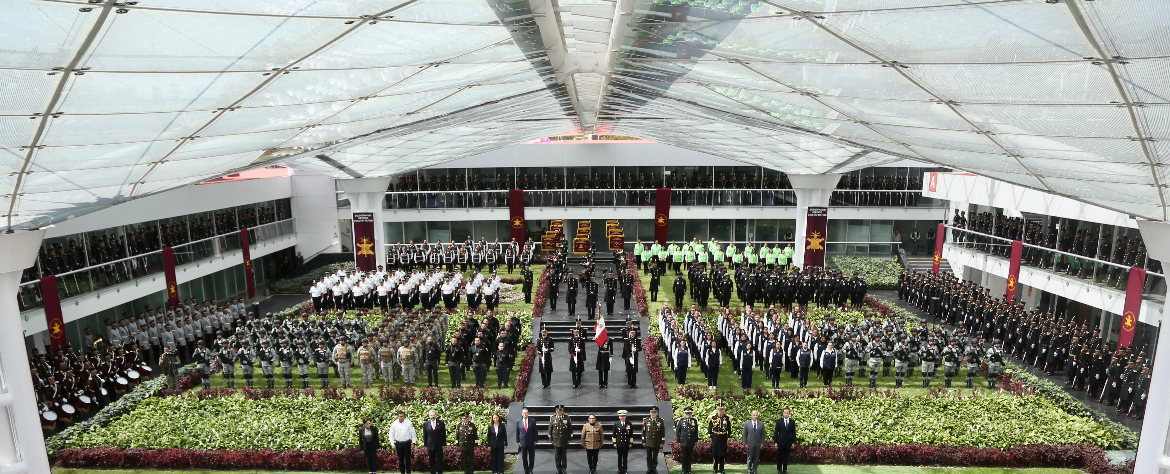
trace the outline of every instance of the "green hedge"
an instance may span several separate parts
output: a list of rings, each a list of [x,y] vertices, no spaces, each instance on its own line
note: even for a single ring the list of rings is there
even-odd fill
[[[831,269],[839,270],[850,279],[855,271],[864,277],[870,289],[892,289],[896,287],[898,275],[902,269],[898,261],[892,258],[877,258],[850,256],[835,256],[829,258],[827,266]]]
[[[344,269],[348,272],[356,271],[356,267],[354,263],[349,261],[345,262],[327,264],[312,270],[300,276],[278,280],[269,284],[270,289],[274,292],[279,293],[301,293],[303,287],[319,280],[326,275],[331,274],[340,269]]]

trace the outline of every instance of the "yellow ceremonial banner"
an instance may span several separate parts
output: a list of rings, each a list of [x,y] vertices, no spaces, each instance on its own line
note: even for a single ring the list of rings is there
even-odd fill
[[[590,239],[586,238],[575,238],[573,244],[573,250],[574,254],[586,254],[589,252],[590,244]]]
[[[611,235],[608,237],[609,245],[609,250],[614,251],[624,250],[624,235],[618,234],[620,235]]]
[[[607,226],[612,224],[613,225],[618,225],[620,221],[616,220],[607,220],[606,222]]]
[[[541,249],[544,251],[555,251],[557,243],[558,238],[556,234],[550,235],[547,234],[541,237]]]
[[[620,235],[624,234],[624,233],[621,228],[615,227],[607,227],[606,231],[606,235],[609,236],[616,235]]]
[[[579,230],[582,229],[590,229],[591,227],[591,221],[578,221],[577,223],[577,227]]]

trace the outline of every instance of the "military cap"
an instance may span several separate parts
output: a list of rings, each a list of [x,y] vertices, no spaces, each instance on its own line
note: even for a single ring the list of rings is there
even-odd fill
[[[684,409],[684,414],[693,414],[693,409],[690,407],[688,407]]]
[[[460,417],[466,419],[470,417],[469,412],[463,412]]]
[[[624,416],[628,415],[628,414],[627,410],[621,409],[623,410],[618,410],[617,414],[620,416]]]
[[[558,411],[562,411],[566,408],[565,407],[563,404],[559,404],[555,406],[555,409]]]
[[[652,407],[650,410],[651,413],[655,413],[659,412],[659,409],[656,407]]]
[[[249,345],[250,343],[251,342],[247,339],[245,339],[240,342],[243,345]]]

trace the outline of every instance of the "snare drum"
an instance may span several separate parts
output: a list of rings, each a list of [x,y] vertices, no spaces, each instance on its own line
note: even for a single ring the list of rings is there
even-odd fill
[[[65,403],[59,406],[60,414],[60,419],[67,423],[71,423],[73,417],[76,412],[75,407],[67,403]]]
[[[93,402],[89,396],[85,395],[79,395],[77,398],[77,409],[84,413],[88,413],[91,406]]]
[[[140,377],[140,373],[135,370],[131,369],[127,371],[126,375],[132,385],[138,385]]]
[[[115,392],[120,393],[125,393],[129,385],[129,380],[124,377],[119,376],[115,379],[116,381]]]
[[[56,426],[56,422],[58,418],[57,414],[50,410],[46,409],[41,412],[41,420],[42,428],[49,431],[54,430]]]
[[[100,390],[101,396],[105,397],[109,395],[109,394],[108,390],[104,387],[103,386]]]
[[[142,363],[138,370],[142,381],[150,380],[153,370],[146,363]]]

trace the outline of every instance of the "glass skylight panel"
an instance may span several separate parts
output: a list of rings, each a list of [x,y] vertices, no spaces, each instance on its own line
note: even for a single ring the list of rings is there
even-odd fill
[[[60,72],[50,77],[46,71],[10,69],[0,69],[0,84],[2,84],[3,97],[0,101],[0,114],[9,114],[27,117],[44,112],[50,97],[60,80]]]
[[[410,4],[410,5],[392,12],[393,21],[407,21],[431,23],[479,24],[487,24],[499,21],[499,17],[491,7],[491,3],[481,0],[422,0]]]
[[[264,78],[257,73],[201,73],[183,74],[161,73],[115,73],[89,72],[84,75],[72,77],[63,92],[57,111],[69,114],[104,114],[154,112],[207,111],[209,120],[213,110],[230,105],[260,84]]]
[[[878,64],[806,64],[763,62],[749,62],[750,67],[769,77],[799,90],[815,94],[847,98],[917,100],[932,100],[931,96],[892,69]]]
[[[201,137],[263,132],[309,126],[339,112],[349,105],[348,101],[274,107],[241,108],[225,112],[217,120],[198,134]]]
[[[1147,59],[1129,60],[1124,63],[1115,63],[1115,67],[1132,102],[1153,103],[1170,103],[1170,82],[1165,79],[1170,76],[1170,58],[1161,58],[1159,59]]]
[[[78,10],[78,4],[59,3],[31,0],[8,0],[0,3],[0,18],[19,20],[5,22],[4,28],[0,28],[0,44],[4,45],[0,52],[0,66],[11,68],[24,68],[49,69],[67,64],[74,56],[78,46],[90,32],[98,16],[97,12],[83,13]]]
[[[237,154],[220,155],[209,158],[178,160],[171,159],[159,164],[146,178],[151,181],[164,181],[194,176],[202,176],[214,170],[229,170],[247,165],[259,156],[259,152],[246,152]]]
[[[28,146],[38,125],[37,120],[30,120],[24,116],[0,116],[0,148],[16,148]]]
[[[1100,137],[1126,137],[1134,135],[1134,131],[1126,109],[1115,105],[1052,105],[973,104],[964,104],[960,107],[963,113],[984,129],[1000,133],[1061,136]]]
[[[1110,57],[1134,58],[1170,55],[1170,43],[1167,39],[1166,25],[1170,25],[1170,13],[1162,0],[1131,0],[1123,2],[1083,2],[1079,4],[1085,14],[1090,26]]]
[[[1147,160],[1139,142],[1126,138],[1116,139],[1102,138],[1053,137],[1001,134],[995,136],[1014,153],[1024,156],[1071,160],[1128,163],[1145,163]]]
[[[83,190],[128,184],[145,172],[148,166],[144,165],[103,168],[69,171],[37,172],[28,173],[22,183],[22,193],[29,194],[56,192],[74,190]]]
[[[972,130],[970,124],[944,104],[934,102],[851,98],[827,96],[819,96],[818,99],[842,114],[842,120],[846,117],[865,122],[912,127],[936,128],[956,130]]]
[[[172,141],[187,136],[199,129],[213,116],[204,110],[195,112],[181,112],[101,115],[93,114],[82,115],[66,114],[48,121],[41,143],[48,146],[64,146],[98,144],[111,144],[155,141]],[[25,146],[31,138],[30,134],[25,140]],[[24,120],[29,123],[35,125],[36,121]]]
[[[49,171],[127,166],[152,162],[160,159],[177,145],[177,141],[163,141],[72,146],[48,146],[37,150],[28,168],[33,171]]]
[[[281,75],[263,89],[252,95],[239,105],[243,107],[256,107],[315,103],[335,101],[346,101],[376,94],[420,71],[418,66],[359,69],[327,70],[298,70]]]
[[[1154,180],[1148,164],[1132,164],[1077,161],[1058,159],[1025,158],[1024,162],[1033,172],[1045,178],[1063,178],[1108,183],[1142,185],[1152,185]]]
[[[380,0],[201,0],[197,2],[186,0],[151,0],[147,6],[173,9],[194,10],[213,12],[228,12],[286,16],[317,16],[356,17],[360,15],[376,13],[401,2],[387,2]]]
[[[261,151],[279,144],[293,135],[296,131],[288,130],[221,136],[203,137],[185,142],[169,159],[182,160],[197,158],[204,158],[253,151]]]
[[[303,68],[351,68],[420,65],[445,61],[463,54],[468,54],[511,38],[509,29],[498,26],[473,26],[394,22],[380,22],[359,29],[302,63]]]
[[[825,25],[884,57],[901,62],[966,63],[1076,60],[1095,54],[1066,7],[1040,2],[1007,2],[998,4],[960,6],[826,15]]]
[[[1087,61],[1067,63],[915,65],[904,71],[938,93],[945,99],[960,102],[1043,104],[1047,103],[1070,104],[1107,104],[1120,101],[1107,69],[1101,65],[1094,65]]]

